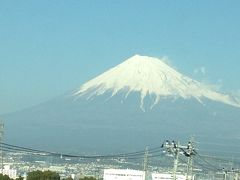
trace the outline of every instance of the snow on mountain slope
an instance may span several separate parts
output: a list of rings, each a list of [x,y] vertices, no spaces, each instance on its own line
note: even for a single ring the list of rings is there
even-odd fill
[[[186,76],[183,75],[168,65],[162,60],[156,58],[145,56],[135,55],[117,66],[109,70],[95,78],[82,85],[78,91],[73,95],[80,96],[87,95],[88,98],[95,96],[101,95],[107,92],[111,92],[113,96],[122,91],[126,93],[125,97],[127,98],[128,94],[132,92],[137,92],[141,94],[141,103],[140,107],[144,110],[143,106],[144,104],[144,98],[148,95],[154,96],[155,100],[151,107],[151,108],[155,105],[161,101],[161,98],[171,97],[176,98],[180,97],[184,99],[194,98],[201,102],[201,99],[206,98],[215,101],[220,102],[237,107],[240,107],[240,102],[232,97],[231,96],[219,93],[211,89],[207,86]]]

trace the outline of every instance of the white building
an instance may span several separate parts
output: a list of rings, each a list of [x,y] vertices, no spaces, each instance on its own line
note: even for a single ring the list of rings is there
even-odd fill
[[[171,180],[173,179],[173,175],[170,173],[152,173],[152,180]],[[186,175],[178,174],[177,173],[176,178],[178,180],[186,180]],[[193,178],[194,180],[194,177]]]
[[[3,174],[1,169],[0,172],[1,173],[4,175],[6,175],[13,179],[16,179],[17,177],[17,170],[13,169],[10,168],[10,165],[4,165],[3,172]]]
[[[123,169],[105,169],[104,172],[103,180],[144,180],[145,178],[145,173],[146,172],[137,170]]]

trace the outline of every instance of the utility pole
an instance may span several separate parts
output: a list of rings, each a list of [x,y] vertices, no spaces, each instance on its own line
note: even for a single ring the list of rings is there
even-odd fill
[[[3,175],[3,148],[2,144],[3,142],[4,128],[4,124],[1,120],[0,123],[0,142],[1,156],[1,172]]]
[[[96,180],[99,180],[100,174],[100,167],[98,165],[96,170],[95,168],[95,176]]]
[[[193,158],[194,157],[190,156],[190,180],[194,179],[193,178]]]
[[[177,180],[177,172],[179,157],[180,152],[184,152],[182,153],[187,157],[188,157],[187,171],[186,180],[190,180],[192,180],[193,174],[192,176],[193,166],[193,161],[192,156],[195,155],[195,152],[192,140],[190,141],[189,142],[187,146],[181,146],[179,142],[175,143],[177,142],[173,141],[170,144],[170,141],[166,140],[162,145],[161,147],[164,148],[162,147],[166,148],[167,152],[173,155],[174,157],[173,175],[173,180]],[[190,179],[189,179],[189,175],[190,175]]]
[[[97,180],[101,179],[100,178],[100,167],[97,167],[98,171]]]
[[[191,139],[188,143],[186,152],[185,156],[189,157],[188,158],[187,171],[186,180],[192,180],[193,176],[193,157],[191,156],[195,155],[194,152],[193,138],[191,138]]]
[[[173,147],[172,151],[173,149],[174,157],[175,157],[174,160],[173,175],[173,180],[176,180],[177,179],[176,175],[178,166],[179,154],[179,144],[180,146],[179,141],[176,145],[175,142],[172,142]]]
[[[231,179],[235,180],[239,180],[239,173],[240,171],[238,170],[234,170],[233,168],[230,170],[226,170],[224,167],[222,170],[223,176],[223,180]]]
[[[190,173],[191,175],[190,168],[192,167],[190,167],[192,163],[191,164],[192,159],[189,155],[187,165],[187,169],[186,180],[189,180],[189,175]],[[190,179],[191,180],[192,179],[191,176],[190,174]]]
[[[188,157],[187,168],[186,180],[192,180],[192,167],[191,169],[192,163],[192,157]]]
[[[144,180],[148,180],[148,154],[149,156],[148,151],[148,147],[146,147],[145,152],[144,158],[144,162],[143,167],[145,175],[144,176]]]
[[[168,153],[172,154],[174,157],[173,175],[173,180],[176,180],[177,179],[176,175],[178,166],[179,154],[180,146],[179,142],[175,143],[177,142],[173,141],[170,143],[170,141],[166,140],[164,144],[162,144],[162,147],[165,147]]]
[[[234,180],[239,180],[239,177],[238,179],[239,175],[239,170],[237,170],[235,174]]]
[[[223,180],[226,180],[227,178],[227,169],[226,171],[224,167],[223,170]]]
[[[224,175],[224,180],[228,179],[227,178],[227,172],[225,170]]]

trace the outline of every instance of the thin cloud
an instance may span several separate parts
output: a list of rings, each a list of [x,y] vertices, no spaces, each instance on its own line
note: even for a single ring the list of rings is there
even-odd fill
[[[195,71],[193,71],[195,75],[200,74],[205,76],[207,72],[206,69],[206,67],[202,66],[200,67],[193,70]]]
[[[179,69],[175,66],[174,65],[171,60],[170,60],[168,56],[164,56],[160,58],[158,59],[160,59],[168,65],[176,70],[177,70]]]
[[[220,78],[216,83],[210,83],[208,80],[204,79],[206,80],[202,80],[201,83],[207,87],[215,91],[216,91],[220,92],[223,86],[223,82]]]
[[[171,66],[172,63],[171,62],[169,58],[167,57],[169,56],[162,56],[164,57],[159,58],[167,64]]]
[[[240,88],[239,90],[233,91],[232,90],[232,94],[235,98],[236,96],[240,101]]]

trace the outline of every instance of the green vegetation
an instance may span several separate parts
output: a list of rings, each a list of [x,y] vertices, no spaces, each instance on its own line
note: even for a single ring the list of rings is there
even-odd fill
[[[96,178],[92,177],[84,177],[82,178],[78,179],[80,180],[96,180]],[[74,180],[70,177],[67,178],[63,180]]]
[[[80,180],[96,180],[96,178],[92,177],[85,177],[83,178],[78,179]]]
[[[45,171],[43,172],[38,170],[38,171],[29,172],[27,176],[27,180],[60,180],[60,177],[58,173],[50,171]]]
[[[65,179],[62,180],[74,180],[70,177],[69,177]]]
[[[33,171],[28,173],[27,178],[27,180],[60,180],[60,177],[58,173],[50,171],[42,171],[36,170],[38,171]],[[0,180],[14,180],[9,177],[9,176],[0,174]],[[84,177],[82,178],[78,179],[80,180],[96,180],[96,178],[92,177]],[[17,180],[23,180],[23,176],[22,178],[21,176],[16,179]],[[67,178],[63,180],[74,180],[70,177]]]
[[[12,180],[9,176],[1,174],[0,175],[0,180]]]
[[[20,176],[15,180],[23,180],[24,178]]]
[[[9,177],[10,176],[0,174],[0,180],[14,180]],[[24,179],[20,176],[21,177],[16,178],[16,180],[22,180]]]

